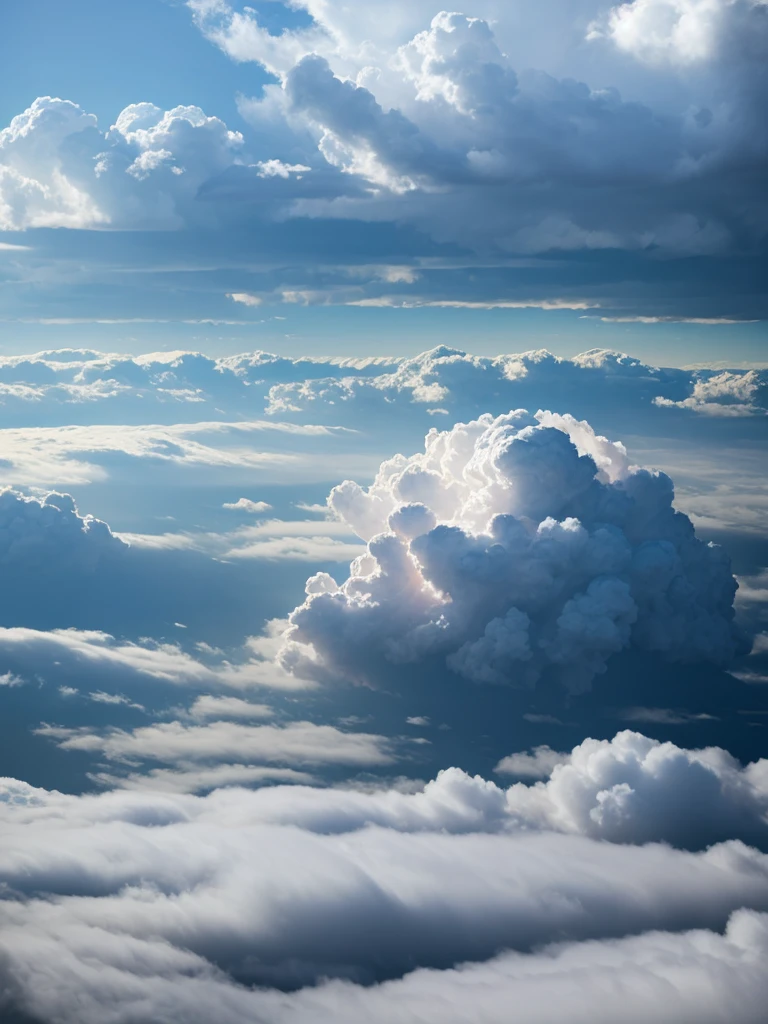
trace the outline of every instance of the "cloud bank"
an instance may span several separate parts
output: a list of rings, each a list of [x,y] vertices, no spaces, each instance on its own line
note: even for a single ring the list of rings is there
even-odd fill
[[[250,419],[256,429],[268,429],[256,417],[268,416],[278,431],[287,422],[359,427],[391,418],[396,405],[399,419],[419,426],[443,415],[442,409],[457,418],[472,418],[483,411],[502,412],[514,407],[564,403],[584,416],[597,409],[642,411],[646,418],[680,409],[713,416],[745,417],[765,414],[766,370],[689,370],[654,366],[623,353],[594,348],[571,358],[558,357],[542,349],[490,357],[474,355],[443,345],[409,358],[372,357],[367,359],[291,358],[258,351],[218,359],[198,352],[155,353],[133,356],[77,350],[44,352],[22,357],[0,356],[0,424],[14,428],[71,425],[75,413],[79,424],[168,425]],[[189,431],[178,430],[174,442],[181,445]]]
[[[451,768],[421,793],[224,789],[202,798],[144,791],[73,797],[5,779],[0,810],[5,838],[0,877],[16,898],[2,902],[2,973],[5,1004],[45,1020],[97,1024],[107,1011],[115,1021],[174,1020],[287,1021],[377,1019],[414,1022],[446,1004],[446,1019],[464,1020],[469,1009],[488,1024],[506,1019],[510,998],[525,1009],[527,1020],[556,1021],[574,984],[579,985],[581,1019],[610,1020],[617,1007],[605,997],[605,977],[620,996],[633,992],[633,1021],[658,1020],[659,1007],[716,1021],[735,983],[741,988],[736,1019],[752,1024],[765,987],[761,965],[768,894],[766,856],[733,840],[695,854],[660,845],[614,845],[580,835],[522,831],[504,808],[503,790]],[[723,772],[713,756],[656,747],[661,759],[688,758]],[[644,739],[620,736],[614,754]],[[645,805],[663,799],[658,788]],[[589,753],[575,750],[571,763]],[[733,788],[726,799],[739,803]]]

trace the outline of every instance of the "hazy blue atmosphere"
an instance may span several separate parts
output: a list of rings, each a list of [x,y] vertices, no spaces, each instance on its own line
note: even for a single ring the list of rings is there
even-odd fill
[[[477,0],[461,14],[418,1],[254,0],[248,5],[220,0],[28,0],[0,8],[0,893],[0,1021],[19,1024],[391,1024],[761,1024],[768,1001],[768,499],[768,124],[768,4],[763,0]]]

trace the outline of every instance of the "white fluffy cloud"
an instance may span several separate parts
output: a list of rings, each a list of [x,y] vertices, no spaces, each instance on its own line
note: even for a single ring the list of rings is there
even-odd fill
[[[768,836],[768,761],[758,761],[743,769],[726,751],[716,748],[689,751],[668,743],[660,743],[635,732],[624,731],[610,741],[585,740],[567,756],[550,757],[549,779],[529,787],[518,783],[507,791],[508,812],[525,823],[621,842],[641,843],[661,839],[682,846],[700,846],[737,835],[748,841],[764,845]]]
[[[270,197],[272,214],[410,223],[442,241],[460,242],[476,251],[523,252],[614,248],[700,254],[731,251],[743,237],[754,243],[763,238],[764,198],[758,183],[767,143],[757,105],[766,40],[763,0],[636,0],[607,11],[592,0],[569,6],[554,0],[523,13],[491,0],[464,14],[419,4],[357,5],[306,2],[286,5],[310,15],[310,26],[275,34],[260,24],[258,11],[203,0],[189,3],[203,32],[235,60],[255,60],[279,77],[258,100],[241,100],[241,110],[256,129],[253,156],[244,137],[193,105],[163,111],[149,103],[131,104],[104,133],[93,117],[68,100],[41,96],[0,134],[0,224],[10,230],[33,226],[173,228],[191,224],[219,224],[231,217],[228,182],[255,199]],[[621,65],[614,53],[637,58],[636,74],[626,76],[631,100],[621,97]],[[551,52],[569,54],[551,74],[543,37],[549,34]],[[736,203],[722,180],[737,172],[743,194]],[[261,296],[239,290],[228,293],[239,300],[257,302]],[[665,65],[661,84],[648,66]],[[692,62],[700,74],[683,74]]]
[[[42,499],[26,496],[9,489],[0,490],[0,562],[8,573],[22,570],[25,574],[44,566],[48,569],[55,566],[63,572],[75,569],[80,573],[94,568],[103,557],[116,555],[126,550],[126,545],[111,532],[107,524],[89,515],[81,517],[71,495],[52,492]]]
[[[733,623],[734,582],[725,553],[696,539],[690,520],[672,507],[673,487],[669,477],[630,466],[624,447],[595,435],[588,423],[546,412],[534,418],[520,410],[494,419],[489,414],[445,432],[430,431],[423,454],[386,460],[369,489],[347,480],[332,491],[328,501],[335,514],[368,542],[368,553],[352,562],[349,578],[340,586],[324,572],[308,580],[306,602],[294,611],[282,656],[283,665],[300,675],[396,681],[400,665],[438,659],[453,672],[475,682],[534,686],[544,673],[556,675],[573,691],[584,690],[613,654],[632,646],[680,661],[711,661],[724,665],[744,646]]]
[[[241,498],[236,501],[231,503],[224,503],[223,507],[235,511],[247,512],[255,515],[259,515],[272,509],[272,507],[269,503],[262,501],[254,501],[251,499]]]
[[[148,1022],[158,1005],[169,1022],[205,1024],[214,1017],[224,1024],[245,1024],[257,1018],[264,1024],[354,1024],[362,1019],[378,1024],[419,1024],[436,1013],[447,1024],[462,1024],[470,1016],[480,1024],[504,1024],[511,1001],[531,1024],[559,1024],[565,1016],[576,1024],[612,1024],[618,1017],[636,1024],[650,1024],[661,1019],[694,1019],[700,1024],[757,1024],[768,996],[762,959],[768,945],[768,915],[739,910],[730,917],[725,935],[702,929],[682,933],[654,932],[635,938],[557,945],[528,956],[506,953],[480,965],[465,964],[445,971],[418,969],[403,979],[369,987],[335,980],[291,994],[236,986],[196,954],[154,943],[123,939],[120,945],[90,926],[71,936],[57,923],[36,920],[22,938],[38,963],[30,970],[17,950],[10,963],[7,983],[21,1005],[42,1015],[38,1019],[74,1024],[97,1024],[107,1012],[120,1024]],[[42,977],[39,963],[55,958],[56,970]],[[130,957],[140,958],[146,966],[140,975],[131,970]],[[20,931],[17,924],[8,933],[16,938]],[[24,974],[24,984],[17,983],[15,973]]]
[[[185,794],[204,793],[226,787],[239,786],[258,786],[279,783],[312,784],[315,780],[313,775],[305,771],[268,765],[231,764],[221,763],[203,765],[190,761],[177,761],[173,767],[144,770],[121,775],[106,771],[89,772],[89,777],[96,783],[111,790],[124,789],[128,790],[151,791],[166,794]]]
[[[348,422],[359,416],[387,417],[396,402],[403,418],[424,420],[426,412],[444,410],[456,418],[471,418],[486,410],[492,394],[497,402],[492,412],[547,403],[565,403],[589,410],[646,409],[650,401],[658,408],[687,410],[708,415],[749,416],[763,412],[766,371],[685,370],[652,366],[623,353],[595,348],[571,358],[556,357],[544,349],[485,358],[442,346],[401,361],[395,367],[377,375],[355,376],[351,374],[273,384],[269,390],[267,409],[270,414],[286,418],[300,417],[315,422]]]
[[[98,131],[96,118],[68,100],[42,96],[0,133],[0,229],[13,230],[36,227],[92,228],[98,226],[163,228],[180,226],[201,184],[233,163],[244,139],[216,117],[208,117],[196,106],[181,106],[165,113],[150,103],[136,103],[124,109],[106,134]]]
[[[605,18],[592,24],[588,37],[594,39],[606,35],[621,50],[644,61],[655,62],[665,61],[686,65],[700,63],[717,56],[720,45],[727,44],[732,31],[765,32],[764,17],[765,0],[633,0],[613,7]]]
[[[735,838],[766,848],[768,844],[768,761],[760,760],[744,767],[721,748],[689,750],[625,730],[609,740],[586,739],[566,755],[541,746],[531,754],[517,753],[501,760],[495,771],[541,782],[514,784],[507,788],[455,768],[446,769],[421,789],[402,791],[382,785],[371,790],[310,788],[300,785],[243,793],[239,798],[243,814],[253,823],[293,826],[320,834],[350,833],[373,825],[402,832],[499,833],[559,832],[618,843],[667,842],[678,847],[697,849]],[[206,772],[221,785],[245,783],[256,765],[284,764],[300,768],[321,764],[385,764],[393,749],[379,737],[296,723],[283,726],[235,726],[225,718],[246,718],[217,705],[207,709],[220,720],[203,727],[173,723],[99,734],[86,730],[43,730],[68,750],[98,750],[111,760],[162,761],[183,766],[183,771]],[[178,769],[155,769],[147,775],[105,776],[104,781],[130,788],[160,788],[161,777],[170,783],[179,778]]]
[[[613,1021],[618,1009],[605,995],[606,976],[614,993],[630,993],[636,1022],[658,1020],[660,1005],[703,1021],[722,1019],[734,978],[740,987],[737,1020],[752,1024],[764,993],[764,922],[759,912],[768,909],[768,868],[765,855],[734,841],[693,854],[658,845],[630,846],[553,833],[480,834],[504,806],[503,790],[453,771],[412,797],[394,792],[353,793],[330,790],[220,790],[203,799],[167,792],[120,792],[74,797],[5,780],[0,808],[4,837],[0,876],[16,898],[2,903],[3,993],[9,1006],[61,1024],[100,1024],[106,1012],[117,1022],[163,1020],[300,1022],[369,1019],[414,1023],[439,1007],[441,1019],[465,1021],[468,1011],[487,1024],[506,1021],[511,1000],[536,1021],[559,1021],[573,984],[579,985],[581,1020]],[[298,987],[330,978],[340,979],[288,994],[249,985]],[[367,989],[357,983],[404,976]],[[555,939],[567,945],[530,954]]]
[[[665,407],[676,407],[711,416],[731,416],[768,415],[768,375],[766,371],[750,370],[740,374],[728,371],[701,375],[695,381],[692,392],[689,397],[676,401],[659,396],[654,399],[657,405]]]
[[[501,759],[494,769],[496,773],[511,775],[521,778],[539,779],[548,777],[555,766],[568,762],[568,755],[554,750],[547,745],[541,745],[533,749],[532,753],[518,752],[507,756]]]
[[[274,35],[260,24],[257,11],[235,12],[227,3],[189,2],[203,33],[237,61],[256,60],[281,79],[261,99],[242,104],[243,113],[262,131],[272,129],[275,118],[286,119],[298,147],[373,188],[373,194],[295,194],[292,213],[370,219],[406,219],[441,239],[518,252],[616,247],[643,249],[651,245],[673,252],[703,253],[729,250],[736,233],[762,234],[753,216],[713,202],[719,175],[743,160],[749,165],[749,209],[764,208],[755,177],[765,153],[766,137],[755,112],[766,39],[763,0],[638,0],[609,9],[593,1],[567,5],[551,0],[528,12],[487,0],[466,13],[437,11],[423,4],[370,4],[364,9],[307,0],[296,5],[311,15],[311,25]],[[543,179],[549,183],[545,205],[536,191]],[[633,97],[626,103],[619,90],[625,82]],[[621,67],[628,57],[637,59],[635,68]],[[695,180],[698,196],[684,186]],[[316,143],[309,148],[303,126]],[[684,74],[693,62],[699,74]]]
[[[398,421],[423,419],[430,409],[446,408],[455,418],[470,418],[485,410],[491,397],[498,403],[490,412],[548,402],[646,409],[649,402],[668,408],[682,408],[709,414],[750,415],[765,407],[765,371],[660,368],[619,352],[596,348],[567,359],[541,349],[486,358],[442,345],[410,358],[293,359],[259,351],[218,359],[195,352],[156,353],[134,356],[67,350],[16,357],[0,357],[1,425],[13,428],[71,425],[74,412],[80,425],[137,424],[137,413],[156,424],[169,443],[166,455],[181,454],[170,447],[191,440],[189,420],[234,422],[247,417],[262,438],[269,435],[265,423],[253,418],[263,412],[275,420],[274,430],[287,429],[279,421],[293,420],[360,427],[360,418],[391,416],[393,403],[399,406]],[[414,268],[369,267],[367,272],[401,278]],[[71,429],[68,436],[87,451],[90,438]],[[140,444],[147,431],[142,426],[128,451]],[[33,434],[42,452],[48,440],[45,434]],[[114,432],[105,431],[102,447],[115,440]],[[171,439],[165,429],[184,421]],[[19,435],[6,433],[9,451]]]

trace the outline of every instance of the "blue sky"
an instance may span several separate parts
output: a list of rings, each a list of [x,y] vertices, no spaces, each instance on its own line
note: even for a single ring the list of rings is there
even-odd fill
[[[117,113],[131,103],[147,99],[167,109],[184,104],[194,104],[215,112],[227,121],[238,122],[236,93],[256,91],[268,77],[255,65],[236,64],[206,41],[193,24],[184,3],[173,0],[137,0],[129,5],[86,0],[65,4],[52,0],[32,0],[28,3],[11,5],[4,14],[4,30],[0,50],[4,71],[4,85],[0,108],[3,126],[41,94],[71,98],[96,114],[103,125],[112,124]]]
[[[222,354],[257,345],[296,355],[377,351],[406,354],[471,337],[478,353],[545,347],[564,355],[595,346],[628,349],[651,361],[679,365],[727,359],[736,366],[764,362],[764,182],[766,142],[759,106],[761,71],[740,45],[748,26],[730,5],[683,24],[670,43],[644,41],[645,18],[665,18],[664,3],[622,17],[585,0],[564,19],[558,0],[524,11],[483,0],[474,16],[438,16],[421,3],[402,10],[374,37],[378,6],[354,12],[304,3],[255,5],[149,0],[130,5],[35,1],[8,9],[0,51],[6,80],[0,113],[4,131],[0,269],[0,342],[6,351],[33,351],[78,336],[89,345],[129,351],[183,347]]]

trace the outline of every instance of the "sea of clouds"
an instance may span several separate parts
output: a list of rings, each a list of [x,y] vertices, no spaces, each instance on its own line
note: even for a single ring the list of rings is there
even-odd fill
[[[765,656],[764,586],[757,571],[739,589],[725,549],[699,536],[667,473],[635,464],[631,448],[595,430],[585,416],[644,424],[647,437],[661,437],[669,425],[730,423],[748,436],[764,415],[764,386],[755,371],[662,370],[611,352],[563,360],[541,353],[484,360],[440,348],[413,360],[293,361],[258,354],[219,361],[191,354],[131,358],[67,351],[5,361],[9,489],[0,494],[0,560],[10,594],[0,632],[0,694],[7,707],[7,762],[27,767],[2,783],[0,1006],[8,1021],[85,1024],[179,1021],[271,1022],[508,1020],[510,1004],[525,1022],[690,1020],[757,1022],[768,991],[761,966],[768,944],[768,761],[729,754],[731,737],[762,728],[759,678]],[[205,493],[218,501],[205,524],[146,518],[132,533],[80,511],[129,470],[137,481],[152,463],[189,474],[173,480],[180,517],[188,480],[220,466],[268,480],[271,463],[254,455],[265,436],[275,462],[312,461],[327,502],[309,494],[289,512],[281,495],[209,477]],[[212,644],[199,621],[170,620],[183,596],[215,617],[209,573],[243,567],[265,602],[236,644]],[[51,464],[85,468],[74,497],[57,490]],[[48,426],[13,426],[15,412],[33,402]],[[484,775],[465,770],[476,744],[488,749]],[[382,396],[371,423],[359,419],[371,390]],[[226,576],[234,608],[252,600]],[[150,475],[143,482],[150,506],[159,485]],[[283,577],[286,597],[267,593]],[[207,410],[191,422],[178,410]],[[93,426],[69,425],[80,411]]]

